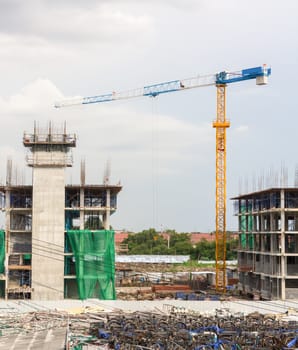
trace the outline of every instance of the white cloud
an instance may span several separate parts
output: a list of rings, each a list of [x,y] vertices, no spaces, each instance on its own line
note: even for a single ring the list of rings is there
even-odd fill
[[[238,127],[237,126],[234,130],[236,131],[234,132],[241,133],[246,133],[249,129],[250,128],[246,125],[242,125]]]
[[[0,107],[1,111],[7,115],[14,117],[20,114],[24,115],[29,114],[36,114],[40,113],[46,109],[46,108],[53,107],[53,102],[55,99],[59,99],[63,97],[61,93],[53,83],[46,79],[39,79],[32,82],[26,86],[18,93],[8,97],[0,97]]]
[[[143,13],[134,14],[115,4],[96,2],[91,6],[76,6],[74,2],[71,6],[59,5],[53,6],[45,1],[35,2],[34,12],[27,5],[20,3],[8,7],[2,6],[2,11],[0,15],[0,30],[4,33],[17,37],[24,38],[36,44],[40,41],[50,41],[63,42],[64,44],[68,41],[82,44],[99,40],[111,43],[116,39],[120,43],[119,39],[126,41],[133,38],[137,39],[141,31],[145,36],[153,27],[150,17]]]

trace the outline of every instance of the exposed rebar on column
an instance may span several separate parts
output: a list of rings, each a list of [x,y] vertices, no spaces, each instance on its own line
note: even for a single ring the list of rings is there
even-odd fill
[[[294,186],[297,187],[298,187],[298,164],[296,164],[295,173]]]
[[[80,178],[81,186],[85,185],[86,167],[85,169],[85,158],[83,158],[81,159],[80,170]]]
[[[13,159],[9,158],[7,160],[6,180],[6,184],[7,186],[11,185],[12,181],[12,160]]]

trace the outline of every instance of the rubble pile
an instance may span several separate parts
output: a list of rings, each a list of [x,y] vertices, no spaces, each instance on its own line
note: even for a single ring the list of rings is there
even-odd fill
[[[298,323],[285,321],[281,318],[273,315],[263,315],[256,313],[245,316],[241,314],[233,314],[219,309],[214,316],[191,312],[171,307],[170,313],[156,312],[139,312],[129,313],[119,312],[115,313],[78,315],[71,323],[68,336],[70,349],[90,349],[86,346],[92,345],[92,349],[128,349],[143,350],[158,349],[171,350],[234,349],[243,349],[247,350],[258,349],[296,349]]]
[[[13,313],[9,315],[6,314],[0,315],[0,335],[3,336],[14,334],[25,333],[30,333],[50,329],[64,327],[66,328],[68,324],[69,316],[67,312],[61,311],[36,311],[38,312],[20,313]]]
[[[110,349],[119,350],[123,349],[130,350],[180,350],[227,349],[234,350],[271,349],[276,350],[297,349],[298,341],[298,317],[290,320],[286,314],[271,314],[263,315],[257,312],[246,315],[239,313],[233,313],[226,309],[217,309],[213,314],[197,312],[187,309],[164,304],[162,309],[156,309],[150,312],[131,312],[120,310],[105,310],[101,308],[84,307],[78,310],[60,311],[41,311],[19,314],[0,315],[0,332],[1,336],[16,334],[31,334],[35,332],[59,328],[65,329],[66,348],[70,350],[97,350]]]
[[[181,299],[188,300],[188,296],[191,294],[194,294],[191,288],[187,285],[153,285],[150,287],[122,287],[116,289],[117,293],[117,300],[150,300],[171,299]]]

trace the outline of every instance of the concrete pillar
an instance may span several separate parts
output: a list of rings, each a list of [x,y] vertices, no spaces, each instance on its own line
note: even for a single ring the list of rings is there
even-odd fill
[[[264,224],[264,215],[261,214],[260,217],[260,228],[261,232],[264,232],[265,231]]]
[[[285,192],[282,188],[280,195],[281,193],[281,299],[284,300],[286,299],[285,277],[287,272],[286,271],[286,267],[285,246]]]
[[[8,265],[10,250],[10,220],[11,216],[10,199],[11,193],[9,189],[7,189],[5,193],[5,246],[6,244],[5,251],[5,263],[4,261],[5,267],[5,300],[7,300],[8,296],[7,290],[8,286],[9,277],[8,276]]]
[[[110,230],[110,189],[106,189],[106,204],[105,213],[103,217],[103,221],[104,229],[106,230]]]
[[[38,131],[35,126],[33,134],[24,133],[23,142],[24,146],[29,148],[31,152],[27,157],[27,164],[33,167],[32,220],[32,300],[58,300],[64,298],[64,242],[65,220],[65,168],[72,165],[72,159],[70,149],[76,145],[76,136],[71,134],[66,134],[65,127],[63,133],[53,133],[51,123],[47,131]]]
[[[84,201],[84,187],[81,186],[80,189],[80,230],[84,230],[85,226],[84,225],[84,206],[85,208]]]
[[[84,212],[85,204],[84,197],[85,199],[84,193],[85,195],[84,189],[86,172],[85,165],[85,161],[83,158],[81,161],[80,184],[80,225],[80,230],[84,230],[85,228],[85,221]]]
[[[65,189],[64,168],[58,167],[35,167],[33,170],[33,192],[32,225],[32,286],[33,290],[32,295],[32,300],[55,300],[64,298],[64,229]]]

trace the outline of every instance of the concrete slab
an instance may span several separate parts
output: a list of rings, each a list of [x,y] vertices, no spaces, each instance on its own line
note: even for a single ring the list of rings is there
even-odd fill
[[[0,337],[0,350],[57,350],[61,350],[65,349],[66,328],[59,328],[38,332],[34,332],[30,333],[7,336]]]

